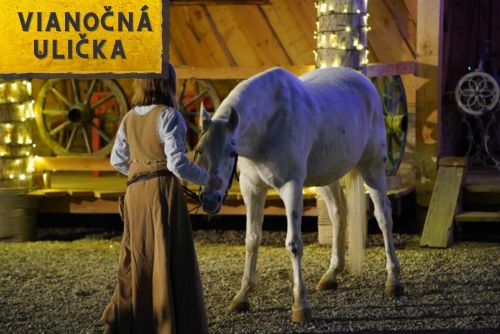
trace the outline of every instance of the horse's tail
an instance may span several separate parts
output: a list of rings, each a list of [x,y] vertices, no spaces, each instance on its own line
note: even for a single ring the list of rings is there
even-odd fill
[[[364,183],[360,174],[356,169],[352,169],[345,177],[345,189],[347,189],[346,199],[347,201],[347,218],[348,232],[349,266],[350,270],[355,273],[360,273],[364,256],[364,252],[367,230],[367,207]]]

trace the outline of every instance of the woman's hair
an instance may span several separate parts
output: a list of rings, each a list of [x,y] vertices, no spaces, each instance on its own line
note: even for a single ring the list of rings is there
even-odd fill
[[[134,80],[134,88],[135,92],[132,101],[132,106],[144,106],[156,104],[159,105],[164,105],[176,108],[177,104],[175,97],[176,89],[176,76],[174,67],[169,62],[168,69],[168,79],[164,79],[160,78],[156,79],[138,79]]]

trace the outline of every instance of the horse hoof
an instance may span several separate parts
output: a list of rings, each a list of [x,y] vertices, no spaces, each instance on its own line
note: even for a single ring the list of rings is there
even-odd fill
[[[318,283],[316,287],[317,290],[334,290],[338,289],[338,282],[334,279],[330,277],[324,276],[323,276]]]
[[[302,324],[310,322],[312,319],[311,309],[309,308],[304,308],[302,309],[292,310],[292,322]]]
[[[385,293],[390,296],[395,297],[399,297],[404,295],[404,287],[403,285],[399,283],[400,284],[386,284],[385,287]]]
[[[250,307],[250,303],[248,302],[243,302],[235,301],[233,300],[229,308],[229,312],[232,313],[239,313],[249,311]]]

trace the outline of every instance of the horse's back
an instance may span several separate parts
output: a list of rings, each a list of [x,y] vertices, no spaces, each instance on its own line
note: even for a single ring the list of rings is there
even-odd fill
[[[385,144],[385,132],[383,114],[379,96],[369,79],[354,70],[347,68],[326,68],[310,72],[300,77],[306,89],[315,101],[315,108],[320,119],[318,123],[316,141],[309,155],[308,164],[308,184],[328,184],[327,181],[341,176],[357,164],[360,160],[365,159],[367,154],[372,155],[383,155]]]
[[[349,68],[325,68],[312,71],[305,74],[299,77],[308,91],[313,95],[320,98],[324,95],[331,97],[357,94],[363,97],[372,99],[374,98],[378,99],[378,95],[376,90],[371,83],[370,80],[360,73]]]

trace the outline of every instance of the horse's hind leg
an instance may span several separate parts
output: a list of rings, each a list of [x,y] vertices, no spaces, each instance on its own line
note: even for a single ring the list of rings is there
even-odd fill
[[[346,208],[344,196],[340,187],[340,183],[337,181],[327,186],[319,187],[316,189],[325,202],[332,225],[332,249],[330,265],[327,271],[321,278],[317,286],[318,290],[334,289],[338,288],[337,275],[344,270],[345,264],[345,242],[346,220]]]
[[[285,245],[290,257],[292,263],[294,282],[293,292],[294,296],[294,303],[292,309],[292,321],[299,323],[309,322],[311,319],[311,312],[310,307],[307,301],[306,290],[306,286],[302,276],[301,267],[301,261],[303,253],[303,247],[301,235],[301,229],[303,202],[303,182],[294,180],[286,183],[278,190],[285,205],[287,220],[287,233]]]
[[[371,163],[364,166],[358,164],[358,169],[361,173],[369,191],[370,196],[374,204],[374,214],[383,235],[387,261],[387,268],[388,274],[385,289],[386,293],[395,296],[399,296],[403,294],[404,288],[399,279],[400,265],[395,250],[392,228],[393,226],[390,203],[386,193],[386,179],[382,161],[376,164]]]
[[[258,183],[250,181],[243,173],[240,177],[240,187],[246,208],[246,253],[244,273],[241,282],[241,288],[234,298],[230,306],[230,311],[246,311],[250,308],[249,299],[249,292],[256,284],[256,265],[258,250],[261,240],[262,232],[263,212],[267,190],[265,183]]]

